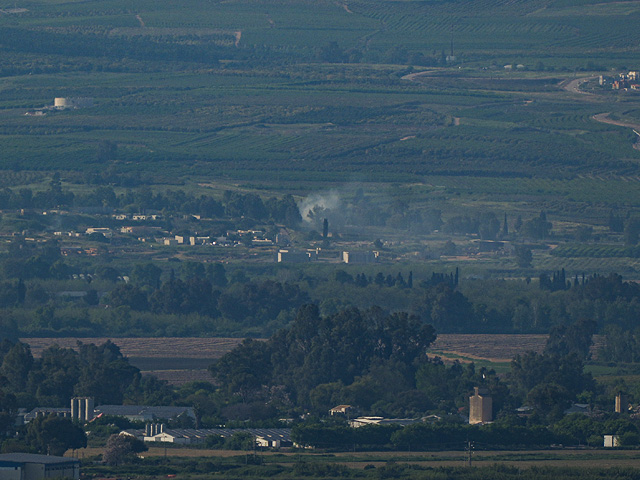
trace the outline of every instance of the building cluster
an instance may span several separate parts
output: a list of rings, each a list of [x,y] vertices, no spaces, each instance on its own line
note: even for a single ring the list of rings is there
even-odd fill
[[[611,81],[611,85],[613,90],[633,90],[635,91],[640,90],[640,72],[634,71],[630,71],[627,73],[620,73],[617,78],[615,78]],[[607,79],[600,75],[599,82],[601,86],[607,84]]]
[[[238,433],[246,433],[252,436],[257,447],[266,448],[274,448],[289,447],[293,446],[290,428],[266,428],[262,429],[240,428],[185,429],[181,428],[168,429],[164,424],[154,423],[147,423],[144,430],[140,429],[134,430],[125,430],[120,434],[134,437],[139,440],[146,442],[154,442],[169,443],[183,445],[193,445],[203,443],[210,437],[218,437],[224,439],[229,438]]]
[[[319,261],[321,249],[317,248],[315,249],[309,249],[304,251],[291,249],[280,249],[275,256],[278,263],[305,263]],[[342,263],[349,264],[374,264],[379,262],[379,252],[375,251],[368,251],[356,252],[342,251],[339,258]]]
[[[124,213],[121,213],[112,215],[112,218],[118,221],[122,221],[131,220],[136,222],[149,221],[158,221],[164,219],[163,215],[157,214],[132,214],[132,215]]]
[[[165,237],[155,240],[163,245],[167,246],[176,245],[192,245],[190,246],[200,245],[215,244],[209,236],[194,236],[176,235],[173,237]]]
[[[89,108],[94,106],[94,99],[90,97],[55,97],[53,104],[45,107],[27,111],[24,115],[29,116],[45,116],[47,111],[54,110],[60,111],[63,110],[72,110],[84,108]]]
[[[440,420],[436,414],[421,418],[387,419],[380,417],[369,417],[357,416],[357,409],[350,405],[338,405],[329,411],[330,415],[337,415],[346,417],[350,426],[356,428],[367,425],[394,425],[405,426],[417,423],[432,422]],[[474,387],[474,394],[469,397],[469,411],[468,424],[473,425],[483,425],[493,423],[493,401],[489,391],[482,387]],[[633,411],[626,395],[622,393],[617,393],[614,409],[616,413],[627,413]],[[577,414],[589,415],[593,413],[590,409],[588,404],[574,404],[564,411],[564,415]],[[616,447],[621,446],[620,437],[616,435],[604,435],[604,447]],[[530,415],[533,411],[533,407],[524,406],[515,410],[517,414],[523,416]]]
[[[93,398],[87,397],[76,397],[71,399],[71,408],[38,407],[28,412],[21,412],[18,418],[18,422],[24,424],[28,423],[37,417],[53,415],[72,419],[84,423],[89,422],[104,415],[123,417],[131,421],[154,422],[160,419],[171,420],[185,415],[195,421],[195,415],[192,407],[158,406],[116,405],[103,405],[95,406]]]

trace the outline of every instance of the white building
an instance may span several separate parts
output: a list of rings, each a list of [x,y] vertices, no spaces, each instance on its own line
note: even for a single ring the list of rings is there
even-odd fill
[[[256,442],[256,446],[270,448],[278,448],[292,445],[291,436],[291,429],[287,428],[257,429],[237,429],[225,428],[203,429],[165,429],[164,425],[154,424],[148,424],[144,432],[132,431],[125,431],[124,434],[131,435],[137,438],[141,436],[145,442],[154,442],[171,443],[185,445],[196,444],[204,442],[209,437],[215,436],[217,437],[228,438],[238,433],[247,433],[253,436]]]
[[[382,417],[358,417],[354,419],[349,421],[349,425],[354,428],[357,428],[368,425],[394,425],[405,426],[417,423],[421,423],[425,420],[419,418],[415,419],[404,418],[404,419],[399,418],[393,419],[386,419]]]
[[[379,252],[374,251],[360,252],[352,252],[342,251],[342,259],[344,263],[351,264],[366,264],[377,263],[379,258]]]
[[[305,251],[303,252],[299,251],[280,249],[277,254],[277,263],[306,263],[316,259],[318,253]]]
[[[620,442],[620,437],[617,435],[604,435],[604,442],[603,446],[609,448],[618,447],[621,445]]]
[[[86,229],[86,235],[89,235],[95,233],[99,233],[103,234],[106,238],[108,238],[112,237],[112,231],[110,228],[104,227],[91,227]]]
[[[87,97],[56,97],[54,100],[54,108],[59,110],[70,109],[87,108],[93,106],[93,98]]]

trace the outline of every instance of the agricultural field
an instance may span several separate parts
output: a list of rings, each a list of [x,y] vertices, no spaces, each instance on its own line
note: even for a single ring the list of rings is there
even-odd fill
[[[35,358],[39,357],[44,349],[54,345],[64,348],[76,348],[79,341],[98,345],[110,340],[118,345],[123,355],[128,358],[129,362],[145,373],[151,374],[174,385],[180,385],[193,381],[211,381],[211,377],[207,371],[207,367],[217,359],[234,348],[242,340],[235,338],[97,338],[24,338],[20,340],[29,345]]]
[[[40,357],[43,350],[53,345],[57,345],[63,348],[76,348],[79,342],[100,344],[110,340],[119,346],[124,356],[144,373],[152,374],[175,385],[180,385],[192,381],[212,381],[206,367],[240,343],[243,339],[235,338],[196,338],[192,337],[154,338],[106,338],[22,338],[21,341],[29,345],[35,358]],[[516,355],[531,351],[542,354],[548,335],[525,334],[439,334],[429,351],[429,356],[437,356],[447,363],[458,361],[464,363],[473,362],[477,365],[495,369],[499,373],[506,373],[509,369],[509,363]],[[603,367],[590,367],[597,376],[606,377],[618,374]],[[604,337],[596,335],[591,355],[595,360]]]
[[[209,365],[236,346],[242,340],[237,338],[211,338],[176,337],[172,338],[111,338],[133,365],[148,373],[177,385],[196,380],[210,381],[211,377],[206,370]],[[514,356],[528,351],[543,352],[547,335],[497,335],[439,334],[430,351],[431,356],[440,356],[446,363],[457,360],[464,363],[473,361],[482,366],[495,367],[502,372]],[[29,344],[34,357],[39,357],[43,350],[54,344],[64,348],[76,348],[79,342],[101,344],[110,338],[24,338],[20,340]]]
[[[530,350],[542,354],[548,335],[483,335],[461,334],[440,334],[430,349],[435,352],[441,352],[446,355],[457,355],[466,360],[481,360],[493,362],[508,362],[517,355]]]
[[[206,360],[211,361],[219,358],[240,343],[243,339],[233,338],[221,338],[167,337],[163,338],[24,338],[20,340],[29,345],[35,358],[40,357],[43,350],[53,345],[65,348],[76,348],[78,342],[100,344],[110,340],[118,346],[123,354],[134,364],[141,359],[154,359],[160,363],[174,359]],[[530,351],[542,353],[548,335],[521,334],[505,335],[463,334],[440,334],[432,346],[432,350],[450,354],[457,354],[462,357],[499,362],[510,361],[515,355]]]
[[[0,67],[0,141],[4,154],[0,165],[7,169],[93,171],[106,166],[95,158],[101,141],[117,142],[118,150],[107,166],[120,171],[153,171],[157,177],[256,179],[272,184],[313,178],[314,182],[375,181],[423,181],[427,175],[517,179],[610,175],[602,181],[603,189],[618,194],[606,203],[627,203],[631,195],[614,186],[635,175],[640,154],[632,148],[632,131],[596,122],[591,117],[605,109],[632,111],[634,98],[622,97],[620,106],[596,97],[569,95],[561,86],[580,69],[593,72],[603,60],[606,69],[633,68],[636,9],[631,5],[594,3],[587,1],[561,2],[375,2],[359,0],[345,3],[280,0],[267,5],[246,0],[218,3],[185,2],[179,4],[109,0],[105,2],[26,2],[0,16],[3,57]],[[66,111],[45,110],[43,116],[24,116],[27,111],[51,105],[54,97],[92,97],[95,107]],[[540,192],[553,187],[527,188],[490,184],[481,188],[492,194]],[[457,60],[442,61],[445,52]],[[571,201],[586,201],[579,193]]]
[[[621,231],[612,232],[607,222],[612,211],[626,220],[640,214],[640,156],[632,126],[639,124],[640,97],[635,90],[612,90],[609,83],[622,73],[639,68],[636,35],[638,9],[636,3],[588,0],[480,1],[382,1],[234,0],[223,2],[154,2],[26,0],[0,10],[0,186],[46,190],[54,172],[61,173],[61,188],[84,195],[98,175],[135,179],[154,192],[176,189],[220,198],[226,190],[268,197],[292,194],[300,205],[315,194],[331,192],[348,199],[363,191],[369,205],[397,214],[395,220],[344,224],[332,248],[365,248],[378,238],[391,245],[384,261],[409,265],[423,261],[438,270],[460,265],[468,276],[528,278],[564,267],[571,274],[619,272],[629,279],[640,279],[639,249],[626,245]],[[511,255],[470,255],[470,234],[417,227],[401,217],[439,211],[444,222],[455,216],[508,215],[512,226],[520,216],[525,222],[544,211],[553,225],[552,235],[533,250],[531,268],[515,268]],[[126,265],[130,259],[216,261],[227,259],[235,265],[271,263],[273,249],[156,249],[129,244],[112,254]],[[93,106],[74,109],[51,109],[55,97],[92,99]],[[318,247],[303,236],[314,227],[306,223],[295,240],[302,249]],[[25,222],[5,223],[3,232],[26,231]],[[439,255],[449,240],[459,246],[456,254]],[[226,223],[207,225],[219,235]],[[117,194],[130,193],[110,180]],[[576,238],[582,227],[588,238]]]
[[[432,468],[445,467],[459,467],[468,466],[468,453],[463,451],[411,452],[339,452],[335,453],[291,452],[272,452],[266,451],[259,454],[264,465],[276,464],[289,465],[299,462],[318,464],[328,463],[344,465],[354,469],[372,468],[369,466],[381,467],[389,463],[408,464]],[[562,449],[550,450],[502,451],[474,451],[472,461],[473,467],[483,467],[499,465],[524,468],[533,467],[585,467],[612,468],[637,467],[638,452],[633,450],[612,450],[606,451]],[[199,457],[220,459],[243,455],[239,451],[152,447],[144,454],[145,458],[160,457],[180,457],[194,459]],[[75,451],[79,458],[88,458],[101,453],[102,448],[86,448]]]

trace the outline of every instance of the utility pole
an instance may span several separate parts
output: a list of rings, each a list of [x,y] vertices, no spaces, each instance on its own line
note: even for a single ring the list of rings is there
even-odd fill
[[[469,441],[467,441],[467,463],[468,467],[471,467],[472,465],[473,445],[474,447],[473,442]]]

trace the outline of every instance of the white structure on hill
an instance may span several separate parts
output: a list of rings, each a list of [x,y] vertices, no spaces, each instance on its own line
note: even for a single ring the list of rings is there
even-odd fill
[[[59,110],[68,109],[88,108],[93,106],[93,98],[87,97],[56,97],[54,100],[54,108]]]
[[[344,263],[351,264],[366,264],[377,263],[379,256],[379,252],[374,251],[360,252],[351,252],[343,251],[342,255],[342,259]]]

